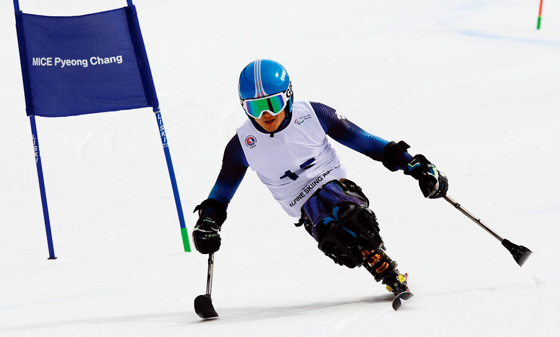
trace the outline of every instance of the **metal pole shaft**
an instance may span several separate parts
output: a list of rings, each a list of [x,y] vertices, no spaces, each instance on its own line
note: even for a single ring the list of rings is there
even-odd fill
[[[210,298],[211,297],[212,287],[213,275],[214,257],[214,253],[213,253],[209,255],[208,262],[208,268],[207,281],[206,296],[207,294]]]
[[[29,118],[31,126],[33,144],[37,171],[40,190],[40,194],[41,198],[47,239],[49,254],[49,259],[56,259],[53,242],[51,230],[50,220],[47,201],[46,192],[43,173],[42,166],[38,136],[36,125],[35,116],[32,114]]]
[[[162,144],[167,164],[169,174],[171,182],[178,215],[179,219],[181,232],[183,242],[184,252],[191,252],[190,243],[188,233],[186,226],[182,207],[178,188],[174,171],[167,139],[167,136],[163,122],[160,110],[155,108],[154,111],[158,125],[159,130]]]
[[[451,204],[461,212],[484,229],[498,240],[501,242],[505,239],[496,233],[483,223],[482,222],[479,218],[477,218],[458,203],[450,197],[447,195],[443,197],[445,200]]]
[[[35,117],[32,113],[29,118],[31,128],[33,145],[34,149],[36,166],[40,191],[46,234],[49,253],[49,259],[53,260],[56,259],[51,230],[50,220],[46,195],[40,152],[37,129],[36,124]],[[18,0],[13,0],[14,7],[14,11],[16,15],[21,12]],[[19,32],[18,33],[18,43],[20,43],[20,53],[21,51],[21,42]],[[23,77],[25,83],[25,73]],[[16,19],[16,25],[17,23],[17,17]]]

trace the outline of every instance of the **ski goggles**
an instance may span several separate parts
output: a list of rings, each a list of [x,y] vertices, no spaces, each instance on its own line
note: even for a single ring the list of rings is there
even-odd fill
[[[287,93],[289,90],[288,91],[265,97],[253,99],[248,99],[242,100],[242,105],[247,114],[251,117],[256,119],[260,119],[265,112],[269,113],[273,116],[277,115],[284,110],[290,98],[289,98]]]

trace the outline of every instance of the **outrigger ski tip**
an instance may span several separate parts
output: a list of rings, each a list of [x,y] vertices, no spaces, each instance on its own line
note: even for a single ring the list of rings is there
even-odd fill
[[[204,319],[209,319],[216,318],[219,316],[214,307],[212,303],[211,295],[213,274],[214,257],[214,253],[210,253],[208,259],[208,264],[207,283],[206,294],[197,296],[194,302],[194,307],[196,314],[200,317]]]
[[[199,295],[195,300],[194,305],[195,311],[198,316],[204,319],[208,319],[217,318],[219,315],[215,310],[212,303],[210,295]]]

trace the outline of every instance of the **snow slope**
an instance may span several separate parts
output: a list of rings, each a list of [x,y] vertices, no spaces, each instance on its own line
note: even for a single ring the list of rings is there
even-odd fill
[[[560,4],[544,1],[542,30],[536,31],[538,0],[384,1],[289,1],[271,3],[252,1],[136,1],[164,119],[189,231],[197,219],[190,211],[206,197],[218,173],[225,144],[245,118],[237,100],[237,75],[246,64],[257,58],[272,58],[284,64],[291,75],[296,98],[325,102],[370,132],[389,140],[407,140],[413,153],[423,153],[450,177],[450,195],[500,234],[535,251],[522,269],[496,240],[442,200],[423,200],[415,182],[335,143],[351,177],[363,187],[379,219],[389,255],[398,261],[401,271],[408,272],[416,298],[398,313],[390,308],[391,295],[364,270],[339,267],[323,256],[303,229],[294,227],[253,173],[249,172],[230,206],[228,219],[222,231],[223,247],[216,255],[213,302],[221,318],[202,322],[193,311],[193,299],[205,291],[206,255],[183,252],[176,212],[155,119],[149,109],[57,119],[37,118],[57,260],[49,262],[29,126],[25,113],[12,4],[8,0],[0,4],[1,94],[4,109],[0,116],[0,318],[0,336],[387,336],[560,336],[559,245],[560,200],[557,193],[560,140]],[[47,15],[76,15],[125,6],[125,1],[22,0],[23,12]]]

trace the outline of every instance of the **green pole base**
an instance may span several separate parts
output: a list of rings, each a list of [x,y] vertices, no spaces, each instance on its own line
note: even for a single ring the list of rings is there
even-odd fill
[[[186,252],[191,252],[191,249],[189,239],[189,232],[188,234],[187,228],[181,228],[181,232],[183,243],[185,253]]]
[[[541,24],[541,18],[539,15],[538,19],[537,30],[540,30]]]

